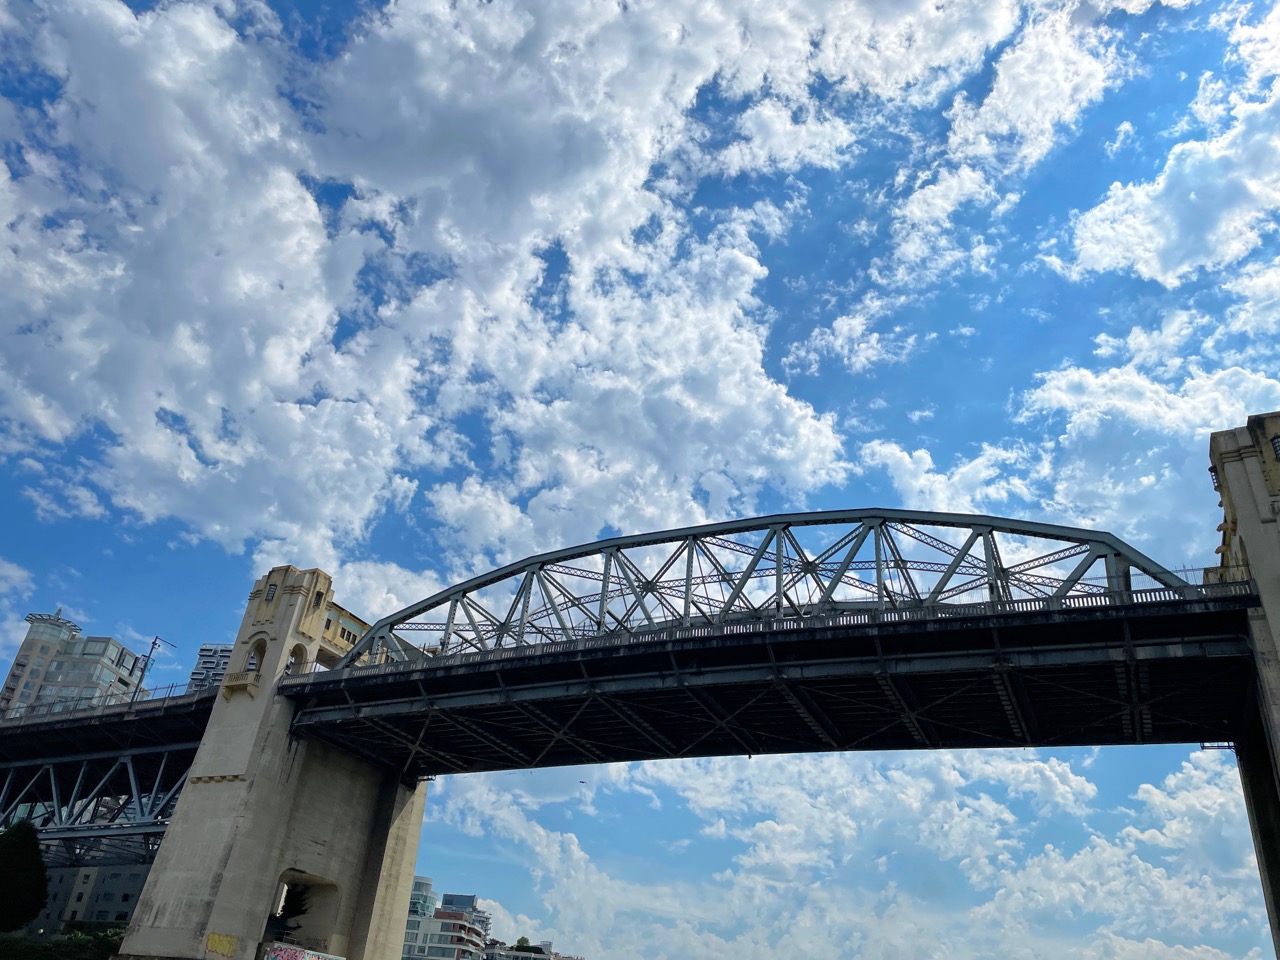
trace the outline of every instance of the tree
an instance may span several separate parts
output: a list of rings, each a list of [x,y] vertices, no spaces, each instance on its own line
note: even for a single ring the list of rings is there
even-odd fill
[[[522,936],[517,939],[515,946],[518,948],[525,948],[530,946],[530,941],[526,936]]]
[[[276,913],[269,917],[267,927],[268,935],[275,935],[300,929],[301,924],[289,922],[308,913],[310,886],[303,884],[288,884],[279,909]]]
[[[20,929],[38,916],[47,899],[47,874],[40,849],[36,827],[29,821],[23,821],[0,834],[0,897],[0,932],[10,932]]]

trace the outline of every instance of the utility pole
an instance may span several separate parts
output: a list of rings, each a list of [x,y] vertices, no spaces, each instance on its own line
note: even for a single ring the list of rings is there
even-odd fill
[[[136,702],[142,691],[146,673],[152,664],[155,652],[161,644],[176,650],[176,646],[157,635],[152,638],[149,650],[142,667],[141,675],[135,685],[130,702]]]

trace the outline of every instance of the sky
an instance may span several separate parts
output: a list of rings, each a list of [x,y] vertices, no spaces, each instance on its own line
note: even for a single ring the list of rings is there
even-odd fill
[[[329,570],[340,602],[370,621],[496,564],[603,537],[776,512],[877,506],[987,513],[1109,530],[1170,567],[1212,565],[1221,514],[1207,474],[1207,434],[1280,406],[1280,11],[1262,3],[1014,0],[613,0],[152,2],[0,0],[0,667],[14,653],[27,611],[54,611],[142,650],[155,634],[170,642],[151,682],[184,682],[200,644],[232,640],[253,579],[279,562]],[[442,892],[477,893],[490,904],[498,937],[528,936],[589,958],[970,957],[1207,960],[1273,956],[1232,753],[1187,747],[742,757],[444,778],[431,785],[418,866]]]

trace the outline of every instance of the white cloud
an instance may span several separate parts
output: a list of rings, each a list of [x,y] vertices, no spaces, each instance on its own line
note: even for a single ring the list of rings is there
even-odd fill
[[[1064,760],[1014,750],[967,753],[745,757],[611,766],[607,781],[576,785],[577,771],[453,778],[443,781],[428,814],[452,829],[500,835],[529,872],[545,913],[538,924],[560,947],[591,956],[670,955],[819,957],[874,949],[878,955],[918,955],[1040,957],[1083,945],[1090,957],[1128,957],[1212,958],[1229,955],[1210,945],[1226,930],[1248,927],[1264,938],[1265,926],[1238,783],[1229,758],[1198,753],[1161,784],[1140,787],[1137,810],[1110,827],[1055,848],[1027,847],[1028,824],[1019,822],[1009,805],[1027,797],[1039,822],[1090,819],[1097,787]],[[552,826],[561,804],[579,802],[582,790],[624,794],[639,790],[662,799],[663,811],[686,808],[707,826],[701,832],[672,838],[657,819],[631,813],[628,828],[651,833],[650,852],[659,845],[679,847],[679,857],[710,854],[727,865],[712,877],[686,879],[680,870],[659,870],[640,880],[625,858],[598,859],[595,838],[609,823],[585,824],[577,834]],[[1138,838],[1143,830],[1186,838],[1203,830],[1209,840],[1172,849]],[[552,784],[528,797],[509,788],[545,778]],[[528,918],[512,919],[505,908],[496,912],[513,934]],[[1081,921],[1101,922],[1099,933],[1078,938]]]
[[[1227,325],[1231,330],[1243,332],[1263,343],[1280,328],[1280,257],[1268,262],[1247,264],[1223,284],[1224,289],[1240,298],[1240,302],[1232,306],[1227,313]]]
[[[1116,128],[1115,138],[1105,144],[1105,149],[1109,157],[1114,157],[1118,152],[1132,141],[1135,133],[1135,129],[1132,123],[1126,120],[1121,122]]]
[[[16,603],[29,595],[34,585],[34,578],[28,570],[0,556],[0,664],[12,656],[26,633],[26,626]],[[7,667],[0,667],[0,671],[7,673]]]
[[[1229,92],[1222,80],[1204,74],[1192,111],[1213,133],[1206,139],[1181,142],[1173,146],[1160,173],[1152,181],[1112,185],[1104,201],[1076,218],[1074,224],[1075,263],[1063,268],[1075,276],[1089,271],[1128,270],[1173,289],[1200,269],[1216,269],[1239,261],[1258,246],[1280,208],[1280,173],[1270,159],[1280,147],[1280,88],[1266,83],[1280,64],[1276,37],[1277,13],[1273,8],[1263,22],[1253,26],[1237,24],[1231,35],[1237,57],[1244,60],[1250,83]]]
[[[1016,513],[1035,497],[1029,477],[1037,472],[1042,454],[1027,446],[1001,447],[984,445],[977,455],[961,461],[950,470],[938,470],[931,454],[925,449],[910,451],[891,441],[875,440],[862,445],[859,451],[859,464],[864,468],[877,468],[886,472],[902,504],[907,508],[960,513]],[[1010,500],[1023,501],[1015,507]]]
[[[838,318],[828,326],[816,328],[806,340],[792,345],[784,362],[789,371],[817,374],[822,358],[829,356],[837,357],[846,369],[854,373],[864,373],[879,365],[902,363],[912,357],[917,347],[917,337],[899,326],[883,332],[874,328],[878,320],[889,316],[905,302],[900,298],[888,298],[875,294],[865,296],[856,309]]]
[[[1109,41],[1108,31],[1078,22],[1069,11],[1056,10],[1035,18],[1024,28],[1019,38],[997,61],[995,82],[989,94],[976,107],[962,94],[953,105],[948,150],[952,157],[972,163],[997,162],[1000,168],[1026,168],[1043,159],[1059,140],[1061,127],[1075,122],[1086,107],[1100,99],[1106,88],[1118,80],[1123,64]]]
[[[1065,414],[1067,435],[1088,435],[1113,418],[1166,434],[1202,439],[1223,424],[1244,423],[1249,411],[1274,409],[1280,402],[1280,380],[1237,367],[1214,371],[1191,368],[1180,384],[1166,384],[1128,365],[1096,372],[1074,366],[1040,375],[1040,384],[1025,395],[1022,417],[1053,412]]]

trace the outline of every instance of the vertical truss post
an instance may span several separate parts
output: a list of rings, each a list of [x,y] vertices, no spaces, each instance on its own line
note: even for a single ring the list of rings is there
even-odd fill
[[[882,611],[886,608],[886,591],[884,567],[882,526],[879,520],[873,522],[872,527],[874,538],[875,572],[876,576],[877,602],[878,609]]]
[[[686,627],[690,625],[691,618],[692,588],[695,547],[694,539],[691,535],[685,540],[686,561],[683,600],[682,626]]]
[[[601,585],[597,618],[597,626],[596,635],[601,637],[606,631],[606,617],[610,585],[610,577],[614,550],[604,550],[604,555],[603,573]]]
[[[458,598],[455,596],[449,599],[448,610],[445,627],[440,646],[440,652],[443,654],[448,652],[449,646],[453,635],[458,607]]]
[[[783,564],[784,538],[782,534],[783,526],[772,527],[775,565],[775,591],[774,600],[775,616],[781,617],[783,610]]]
[[[532,589],[532,580],[537,571],[537,567],[530,567],[525,573],[520,586],[519,595],[516,600],[520,605],[520,613],[517,634],[517,642],[523,643],[525,634]],[[543,585],[544,599],[550,600],[550,596],[546,596],[546,589]]]
[[[1109,596],[1109,603],[1127,603],[1130,599],[1132,579],[1131,574],[1131,566],[1118,554],[1114,552],[1108,552],[1105,557],[1105,565],[1107,581],[1107,592]]]

